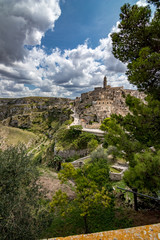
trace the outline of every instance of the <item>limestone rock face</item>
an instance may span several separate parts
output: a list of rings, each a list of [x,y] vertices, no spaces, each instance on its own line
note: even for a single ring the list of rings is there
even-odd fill
[[[34,97],[28,97],[28,98],[6,99],[0,99],[0,120],[3,124],[3,125],[21,128],[26,128],[26,129],[31,127],[33,123],[41,124],[42,121],[49,121],[52,119],[57,119],[60,121],[64,121],[68,119],[71,111],[71,107],[70,106],[71,102],[74,102],[70,99],[60,98]]]

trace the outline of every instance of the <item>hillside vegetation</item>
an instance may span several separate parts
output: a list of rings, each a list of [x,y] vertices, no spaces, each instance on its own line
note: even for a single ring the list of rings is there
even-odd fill
[[[36,143],[37,140],[38,142],[38,137],[33,133],[26,130],[24,130],[12,127],[8,127],[1,124],[0,125],[0,148],[3,150],[10,146],[10,145],[14,145],[14,146],[19,144],[20,142],[28,147],[30,147]]]

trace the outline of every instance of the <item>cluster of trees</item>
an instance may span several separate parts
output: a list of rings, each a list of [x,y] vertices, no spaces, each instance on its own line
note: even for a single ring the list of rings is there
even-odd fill
[[[70,126],[70,127],[68,130],[66,126],[62,126],[57,132],[56,137],[56,142],[60,147],[73,149],[77,150],[80,149],[91,149],[91,150],[98,146],[99,142],[99,138],[93,134],[85,132],[82,131],[82,126],[80,125],[73,125],[75,126]]]
[[[159,1],[150,0],[149,2],[155,4],[156,8],[153,19],[151,16],[151,9],[149,5],[145,7],[139,7],[136,5],[131,6],[130,4],[126,4],[121,7],[120,21],[121,21],[118,27],[120,31],[112,34],[113,48],[113,55],[124,63],[127,63],[127,69],[128,80],[133,84],[137,86],[139,90],[141,90],[148,94],[150,94],[156,99],[160,100],[160,86],[159,82],[160,74],[159,70],[160,68],[160,43],[159,45],[160,37],[160,18]]]
[[[68,126],[66,122],[65,125],[64,123],[57,132],[55,138],[56,146],[58,146],[61,150],[70,149],[78,150],[83,149],[88,149],[89,152],[92,151],[98,147],[100,141],[98,137],[93,134],[85,132],[82,132],[82,127],[83,126],[79,125],[70,126],[69,130],[67,127]],[[50,167],[54,168],[55,170],[60,171],[62,162],[68,162],[72,161],[76,159],[78,155],[76,155],[72,157],[66,158],[62,157],[57,153],[48,161],[47,166]],[[55,147],[55,142],[54,145],[53,147]]]
[[[160,43],[160,5],[159,0],[151,0],[147,2],[154,4],[156,7],[153,17],[151,14],[151,9],[149,5],[145,7],[139,7],[136,5],[125,4],[121,9],[119,31],[112,34],[113,48],[113,55],[124,63],[127,63],[127,73],[129,82],[137,86],[138,90],[146,92],[146,96],[145,103],[134,97],[128,96],[126,98],[126,102],[131,112],[125,117],[114,115],[111,118],[105,119],[100,128],[108,133],[105,137],[106,146],[107,144],[116,146],[122,156],[128,161],[129,161],[130,167],[129,171],[125,173],[124,179],[129,186],[133,188],[137,188],[141,190],[156,194],[159,189],[160,175],[160,160],[159,156],[160,140]]]
[[[111,186],[109,180],[109,167],[107,159],[107,156],[101,148],[99,152],[98,150],[92,157],[92,160],[90,164],[82,167],[82,168],[75,169],[71,163],[62,163],[63,168],[59,174],[59,179],[63,182],[70,180],[74,183],[74,187],[75,195],[74,199],[70,199],[67,194],[61,191],[62,190],[57,191],[52,200],[50,204],[51,208],[54,213],[59,212],[64,216],[66,214],[72,212],[75,208],[79,210],[80,216],[83,217],[85,230],[85,234],[89,232],[88,223],[88,218],[92,212],[96,209],[100,208],[104,209],[113,206],[113,197],[111,193]]]
[[[82,132],[82,126],[80,125],[74,125],[76,126],[71,126],[69,130],[68,128],[66,131],[66,133],[63,137],[64,140],[67,141],[72,142],[72,147],[76,149],[84,149],[88,148],[92,150],[93,149],[98,146],[98,141],[99,141],[98,137],[97,137],[93,134],[85,132]]]
[[[0,239],[8,240],[21,239],[37,239],[49,223],[49,212],[48,208],[44,205],[44,193],[41,188],[38,182],[38,178],[39,174],[36,167],[31,159],[23,145],[18,147],[12,147],[4,151],[0,151],[0,217]]]

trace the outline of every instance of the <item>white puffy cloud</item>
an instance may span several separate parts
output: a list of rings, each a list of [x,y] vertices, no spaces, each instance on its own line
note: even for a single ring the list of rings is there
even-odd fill
[[[136,4],[139,6],[143,6],[144,7],[148,4],[146,0],[139,0],[139,2],[138,0]]]
[[[106,75],[108,79],[108,83],[112,86],[123,86],[127,88],[133,87],[129,84],[125,75],[126,66],[114,57],[112,53],[112,42],[110,34],[103,39],[100,39],[99,44],[95,49],[89,47],[87,41],[83,44],[74,49],[61,51],[59,48],[53,49],[51,54],[47,54],[44,47],[36,46],[41,43],[41,39],[42,37],[48,29],[53,29],[56,20],[57,20],[61,13],[59,6],[59,0],[34,0],[34,5],[32,0],[0,0],[0,20],[2,19],[0,27],[0,32],[5,33],[0,36],[0,97],[7,97],[40,96],[46,96],[69,97],[73,98],[80,95],[80,93],[89,91],[98,86],[102,86],[103,77]],[[110,32],[119,31],[117,23]],[[31,49],[23,47],[26,45],[34,45]]]
[[[111,51],[112,45],[110,35],[105,39],[101,39],[98,47],[93,49],[88,46],[86,41],[83,45],[79,45],[77,48],[70,50],[65,50],[63,54],[59,49],[54,49],[50,55],[47,55],[43,49],[34,47],[24,59],[24,61],[17,61],[11,66],[5,66],[4,64],[0,64],[0,70],[1,78],[12,83],[12,85],[6,85],[4,90],[8,92],[9,88],[12,92],[12,96],[33,95],[49,96],[68,97],[75,97],[81,93],[92,90],[94,87],[102,85],[104,75],[107,75],[109,84],[119,86],[119,76],[123,76],[126,69],[126,66],[116,59],[114,57]],[[7,86],[12,86],[15,82],[17,89],[19,83],[21,89],[24,86],[24,90],[19,91],[15,91],[15,89]],[[129,84],[128,83],[125,76],[121,85]],[[25,86],[33,85],[35,89],[33,89]]]
[[[38,45],[41,43],[41,39],[45,32],[49,29],[53,29],[55,21],[57,20],[61,13],[59,5],[59,0],[15,0],[1,0],[0,3],[0,37],[0,62],[7,64],[11,64],[14,60],[15,61],[23,60],[24,56],[29,52],[23,47],[26,45]]]

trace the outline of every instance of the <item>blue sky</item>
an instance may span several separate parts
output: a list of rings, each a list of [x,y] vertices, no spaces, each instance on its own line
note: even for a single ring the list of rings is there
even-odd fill
[[[108,81],[111,86],[123,86],[126,88],[134,88],[129,84],[125,75],[126,66],[112,56],[112,45],[110,33],[117,30],[117,22],[119,19],[120,7],[127,2],[132,5],[138,3],[134,0],[34,0],[0,0],[0,18],[1,22],[0,29],[0,97],[46,96],[67,97],[74,98],[84,92],[91,90],[95,87],[101,85],[103,80],[104,75],[107,75]],[[139,0],[138,4],[145,5],[145,0]]]
[[[42,39],[42,43],[50,49],[51,48],[59,47],[61,49],[76,48],[78,44],[83,44],[85,40],[89,38],[89,43],[91,47],[95,47],[99,44],[99,39],[104,38],[111,30],[113,26],[119,19],[120,7],[127,1],[123,0],[66,0],[65,2],[61,2],[60,6],[62,11],[61,15],[57,21],[56,20],[54,31],[48,30],[45,35],[46,36]],[[133,4],[137,1],[131,0],[129,1],[129,3]]]

